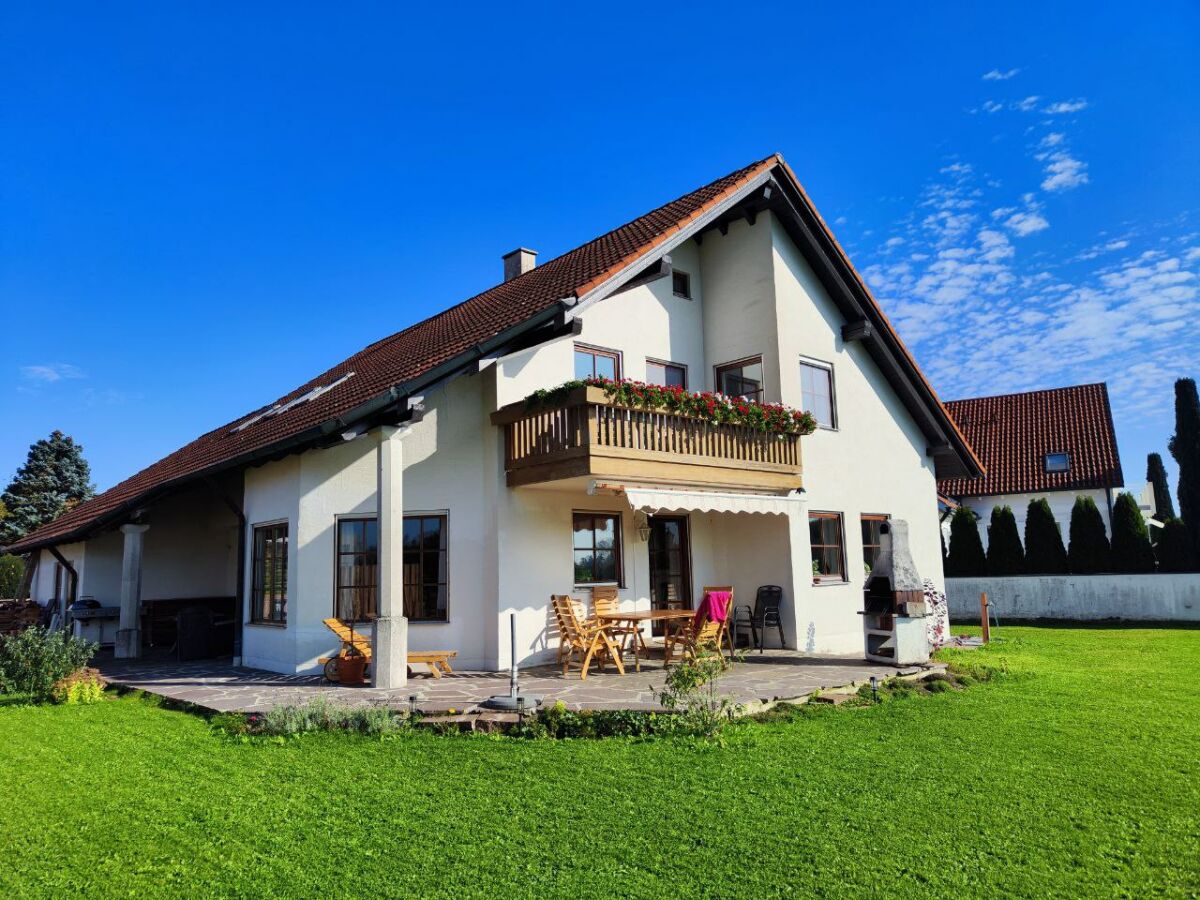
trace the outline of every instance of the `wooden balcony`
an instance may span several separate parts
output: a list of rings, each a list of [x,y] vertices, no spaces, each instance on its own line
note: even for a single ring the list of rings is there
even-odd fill
[[[802,471],[799,436],[772,436],[742,425],[714,425],[706,421],[676,414],[614,405],[601,388],[583,387],[575,389],[560,406],[528,408],[523,401],[504,407],[491,415],[492,424],[505,428],[505,467],[509,487],[577,479],[581,481],[607,478],[715,489],[785,492],[802,487]]]

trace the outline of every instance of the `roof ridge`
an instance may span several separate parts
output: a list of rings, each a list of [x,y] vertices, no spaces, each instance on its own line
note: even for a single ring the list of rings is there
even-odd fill
[[[1078,390],[1086,388],[1101,387],[1107,392],[1107,381],[1091,382],[1075,385],[1069,385],[1053,388],[1044,388],[977,397],[967,397],[943,401],[946,405],[959,403],[978,402],[988,400],[995,400],[1027,396],[1044,393],[1052,393]]]

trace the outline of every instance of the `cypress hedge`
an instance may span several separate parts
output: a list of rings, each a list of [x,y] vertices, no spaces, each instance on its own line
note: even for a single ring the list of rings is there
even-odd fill
[[[1158,571],[1166,573],[1192,572],[1197,570],[1197,556],[1192,545],[1190,535],[1184,522],[1176,517],[1167,520],[1159,534],[1159,539],[1154,549],[1158,562]]]
[[[1150,544],[1146,523],[1133,495],[1124,491],[1114,504],[1111,548],[1113,571],[1127,573],[1149,573],[1154,571],[1155,565],[1154,554]]]
[[[986,561],[978,529],[976,513],[968,507],[960,506],[955,512],[951,521],[951,533],[945,573],[948,577],[977,577],[986,574]]]
[[[1189,378],[1177,380],[1175,384],[1175,401],[1176,429],[1168,448],[1178,464],[1179,470],[1177,489],[1180,516],[1188,528],[1191,535],[1194,549],[1200,552],[1200,402],[1195,381]]]
[[[1038,498],[1030,501],[1027,512],[1024,544],[1025,550],[1026,572],[1030,574],[1046,574],[1051,575],[1066,574],[1068,570],[1067,554],[1060,531],[1049,504],[1045,498]]]
[[[1008,505],[993,507],[988,529],[987,574],[995,576],[1019,575],[1025,572],[1025,557],[1013,511]]]
[[[1080,494],[1075,501],[1070,519],[1068,562],[1071,573],[1079,574],[1093,574],[1111,570],[1110,546],[1101,514],[1092,497]]]

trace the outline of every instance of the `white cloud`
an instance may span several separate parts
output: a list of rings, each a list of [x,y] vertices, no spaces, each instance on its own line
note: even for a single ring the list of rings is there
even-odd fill
[[[1014,68],[1004,71],[993,69],[987,72],[982,76],[982,80],[991,81],[1005,81],[1011,79],[1020,72],[1020,68]]]
[[[1026,112],[1033,110],[1041,98],[1037,95],[1031,95],[1013,104],[1013,108],[1019,111]]]
[[[1069,101],[1061,101],[1053,103],[1044,108],[1043,112],[1051,115],[1068,114],[1081,111],[1088,107],[1088,102],[1082,98]]]
[[[1096,258],[1103,254],[1108,253],[1127,248],[1130,242],[1121,238],[1120,240],[1111,240],[1101,244],[1097,244],[1074,257],[1072,261],[1084,261]]]
[[[1046,163],[1044,171],[1046,175],[1040,186],[1045,190],[1052,192],[1066,190],[1088,183],[1087,164],[1077,159],[1064,151],[1059,151],[1042,156]]]
[[[1051,148],[1061,145],[1065,139],[1065,134],[1061,132],[1051,132],[1044,136],[1039,145],[1044,148]]]
[[[993,100],[986,100],[982,106],[983,110],[989,113],[995,113],[1004,109],[1004,104]]]
[[[41,384],[49,384],[69,379],[80,379],[86,377],[82,370],[73,365],[64,363],[45,364],[24,366],[20,368],[20,376],[23,381]]]
[[[1188,248],[1184,253],[1184,259],[1186,263],[1191,263],[1200,261],[1200,246]]]
[[[885,249],[891,250],[904,244],[905,242],[903,238],[898,237],[894,237],[887,240],[884,245]]]

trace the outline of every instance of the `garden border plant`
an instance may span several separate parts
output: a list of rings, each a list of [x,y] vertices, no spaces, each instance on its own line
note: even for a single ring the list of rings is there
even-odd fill
[[[31,702],[40,703],[56,699],[56,685],[85,668],[98,650],[96,644],[73,636],[63,631],[52,631],[34,625],[17,634],[0,636],[0,692],[28,697]],[[94,696],[96,692],[77,689],[74,693],[64,688],[62,696],[73,696],[77,702]]]

